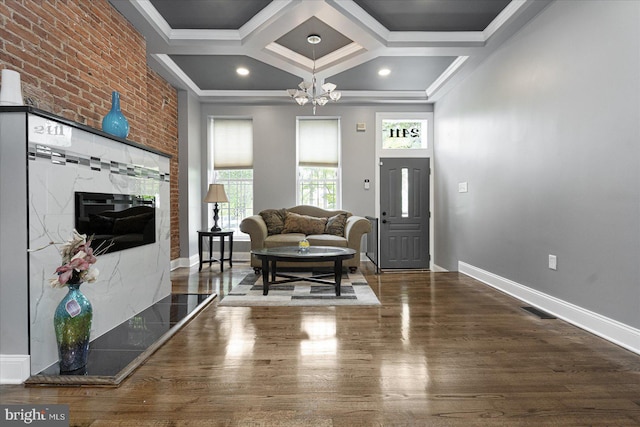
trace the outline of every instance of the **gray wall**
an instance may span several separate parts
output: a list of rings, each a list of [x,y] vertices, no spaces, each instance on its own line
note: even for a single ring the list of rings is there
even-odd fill
[[[296,205],[296,116],[311,116],[311,107],[300,107],[292,102],[291,106],[235,106],[206,104],[202,105],[203,154],[206,149],[206,124],[208,116],[239,117],[249,117],[253,119],[254,139],[254,213],[270,208],[290,207]],[[375,215],[374,177],[375,173],[375,112],[422,112],[433,111],[432,106],[428,104],[405,106],[388,105],[370,106],[343,105],[339,104],[327,105],[318,109],[317,116],[341,117],[342,141],[342,208],[358,215]],[[366,123],[366,132],[356,132],[356,123]],[[371,190],[364,190],[364,179],[371,180]],[[202,173],[206,173],[206,156],[203,155]],[[241,243],[237,246],[239,251],[248,251],[248,246],[244,247]],[[205,226],[207,218],[203,216]]]
[[[29,355],[28,315],[29,311],[28,293],[29,283],[28,256],[28,234],[27,167],[26,163],[27,149],[27,124],[26,113],[0,113],[0,347],[2,355]],[[9,377],[13,373],[0,376]]]
[[[637,328],[640,322],[640,1],[563,1],[554,2],[481,65],[479,69],[435,105],[436,236],[436,264],[455,271],[459,260]],[[548,254],[558,255],[558,271],[548,269]],[[458,182],[468,181],[469,193],[457,193]]]
[[[180,238],[180,258],[187,258],[198,255],[197,232],[202,222],[201,213],[202,200],[204,196],[202,192],[201,159],[202,155],[201,146],[202,137],[200,122],[200,104],[196,96],[181,90],[178,94],[178,106],[179,110],[178,121],[179,143],[179,216]]]

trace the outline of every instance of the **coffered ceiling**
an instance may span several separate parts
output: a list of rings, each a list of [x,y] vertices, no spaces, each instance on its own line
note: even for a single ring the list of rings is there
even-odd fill
[[[342,93],[341,103],[432,103],[474,69],[480,62],[544,8],[552,0],[179,0],[109,0],[146,37],[148,59],[151,67],[176,87],[194,92],[203,102],[276,104],[292,102],[285,89],[294,88],[304,79],[310,80],[314,66],[318,83],[333,82]],[[307,36],[311,34],[318,34],[323,40],[317,45],[308,44]],[[241,66],[250,73],[242,77],[236,71]],[[380,69],[388,69],[388,76],[379,75]]]

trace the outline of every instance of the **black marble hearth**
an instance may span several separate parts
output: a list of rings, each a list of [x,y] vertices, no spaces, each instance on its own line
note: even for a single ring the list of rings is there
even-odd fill
[[[38,374],[30,377],[24,384],[31,386],[44,385],[87,385],[116,386],[139,366],[165,342],[210,302],[215,298],[216,294],[172,294],[163,299],[91,342],[87,366],[80,372],[60,374],[57,362]]]

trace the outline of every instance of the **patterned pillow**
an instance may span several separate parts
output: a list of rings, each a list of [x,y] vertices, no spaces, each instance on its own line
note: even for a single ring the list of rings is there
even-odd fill
[[[325,233],[343,237],[345,236],[345,230],[346,222],[349,215],[345,213],[341,213],[327,219],[327,225],[326,223]]]
[[[283,233],[284,221],[288,210],[284,209],[271,209],[265,210],[259,213],[259,214],[263,219],[267,227],[268,233],[269,236]]]
[[[323,234],[327,222],[327,218],[321,218],[287,212],[284,223],[284,228],[282,233],[302,233],[306,235],[317,234]]]

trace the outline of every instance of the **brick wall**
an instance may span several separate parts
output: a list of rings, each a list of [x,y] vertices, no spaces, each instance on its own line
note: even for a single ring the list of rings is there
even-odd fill
[[[177,109],[177,91],[154,71],[147,69],[147,106],[149,113],[147,119],[147,129],[148,145],[172,155],[170,163],[170,172],[171,176],[170,187],[171,221],[171,260],[179,258],[179,233],[178,160],[178,132]]]
[[[128,139],[159,150],[171,155],[171,259],[179,258],[178,205],[178,158],[177,91],[148,67],[146,61],[146,42],[130,23],[105,0],[0,0],[0,68],[8,68],[21,73],[23,96],[38,108],[101,130],[102,119],[111,108],[111,91],[120,91],[121,110],[130,123],[130,133]]]

